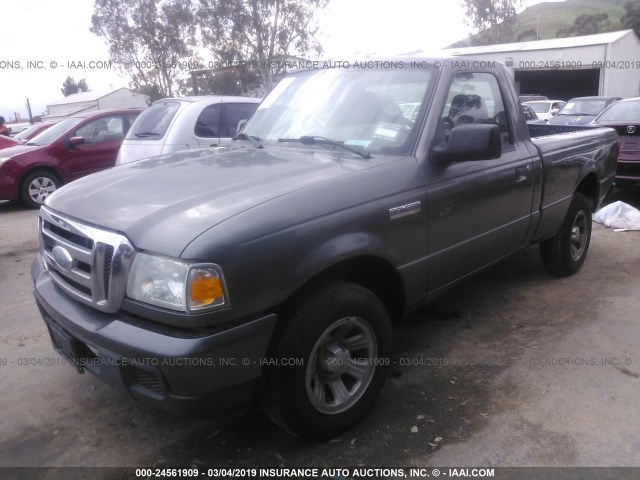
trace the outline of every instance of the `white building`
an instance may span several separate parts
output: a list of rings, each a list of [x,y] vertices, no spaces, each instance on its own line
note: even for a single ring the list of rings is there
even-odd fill
[[[48,115],[43,119],[48,120],[58,120],[79,112],[92,111],[122,108],[146,108],[150,102],[150,96],[134,92],[127,88],[122,88],[109,92],[96,92],[90,91],[70,95],[58,101],[48,105]]]
[[[640,42],[632,30],[626,30],[585,36],[495,45],[444,49],[445,54],[460,56],[473,56],[489,61],[497,61],[505,64],[509,68],[520,94],[542,94],[554,99],[568,99],[572,97],[593,95],[627,97],[640,96]]]

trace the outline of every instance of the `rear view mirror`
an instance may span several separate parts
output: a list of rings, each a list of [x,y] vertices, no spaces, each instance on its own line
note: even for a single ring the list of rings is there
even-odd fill
[[[449,161],[462,161],[495,159],[501,157],[502,144],[499,126],[494,124],[468,124],[466,125],[459,125],[451,130],[448,142],[444,142],[433,149],[434,156],[439,159]]]

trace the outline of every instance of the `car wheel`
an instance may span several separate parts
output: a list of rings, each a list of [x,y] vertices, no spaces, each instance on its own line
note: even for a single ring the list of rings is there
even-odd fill
[[[336,282],[323,285],[295,303],[275,339],[273,363],[265,373],[266,390],[261,400],[268,416],[284,429],[295,435],[314,438],[332,437],[348,429],[361,420],[375,401],[383,385],[390,365],[391,343],[391,328],[389,316],[384,306],[372,292],[358,285],[346,282]]]
[[[541,242],[540,247],[541,256],[543,263],[550,272],[559,276],[566,276],[574,274],[580,269],[586,257],[590,242],[592,225],[591,206],[589,200],[582,194],[576,193],[573,197],[567,213],[558,233],[552,238]]]
[[[31,173],[25,177],[22,183],[20,195],[23,203],[32,208],[39,208],[48,196],[60,187],[62,183],[57,176],[49,172],[43,171],[39,171]]]

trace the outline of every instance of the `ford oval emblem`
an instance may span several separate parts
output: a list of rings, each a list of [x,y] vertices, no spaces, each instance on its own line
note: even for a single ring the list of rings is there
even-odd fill
[[[55,246],[52,250],[52,257],[59,267],[65,270],[71,270],[73,266],[73,259],[68,251],[64,248],[60,246]]]
[[[627,129],[627,133],[630,134],[634,134],[636,130],[635,126],[628,126]]]

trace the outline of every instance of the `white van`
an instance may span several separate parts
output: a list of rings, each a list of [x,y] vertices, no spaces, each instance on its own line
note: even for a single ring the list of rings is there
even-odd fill
[[[187,149],[230,144],[240,122],[249,118],[256,109],[262,99],[251,97],[214,96],[194,96],[192,97],[169,98],[156,101],[137,118],[123,142],[118,154],[116,165],[124,164],[144,158]]]

